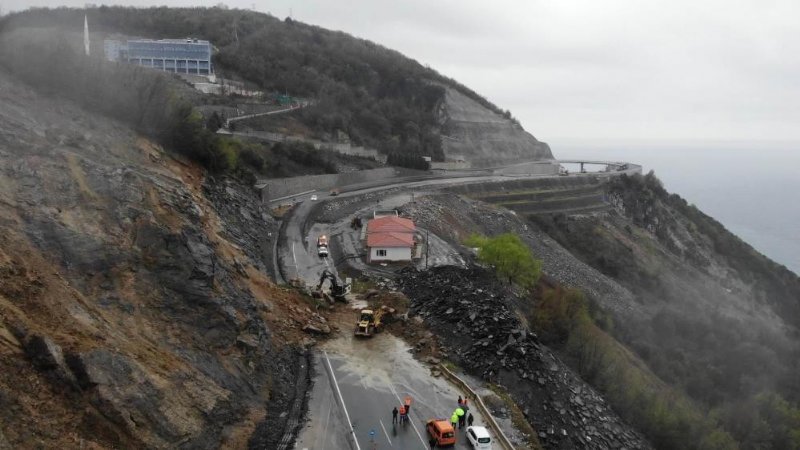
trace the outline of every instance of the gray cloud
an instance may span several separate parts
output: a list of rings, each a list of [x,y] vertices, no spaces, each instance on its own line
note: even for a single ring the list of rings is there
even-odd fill
[[[536,137],[553,142],[569,139],[638,140],[707,140],[800,141],[800,61],[800,3],[791,0],[749,1],[628,0],[503,1],[398,1],[354,0],[346,2],[319,0],[281,0],[254,4],[257,10],[283,18],[291,12],[297,20],[353,34],[398,50],[467,85],[514,114]],[[46,0],[5,0],[3,10],[56,5]],[[166,0],[170,6],[211,6],[218,1]],[[225,1],[231,7],[252,8],[248,0]],[[130,0],[137,7],[166,1]],[[84,2],[67,0],[67,6],[81,6]]]

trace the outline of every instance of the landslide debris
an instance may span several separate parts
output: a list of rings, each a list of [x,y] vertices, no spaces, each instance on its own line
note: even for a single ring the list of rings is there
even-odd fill
[[[256,196],[242,185],[207,180],[209,195],[204,191],[205,175],[197,166],[176,160],[120,123],[84,111],[69,102],[45,98],[0,72],[0,229],[0,444],[20,448],[269,448],[291,443],[311,376],[297,316],[287,308],[302,301],[295,292],[274,286],[265,273],[263,234],[246,231],[262,215],[249,196]],[[214,208],[208,198],[220,190],[226,207]]]
[[[649,443],[615,414],[597,392],[584,382],[528,329],[520,320],[513,305],[521,301],[488,270],[476,267],[464,269],[446,265],[423,272],[408,270],[395,282],[410,299],[409,317],[419,316],[437,336],[442,354],[472,375],[501,386],[508,391],[538,433],[540,441],[545,448],[650,448]]]

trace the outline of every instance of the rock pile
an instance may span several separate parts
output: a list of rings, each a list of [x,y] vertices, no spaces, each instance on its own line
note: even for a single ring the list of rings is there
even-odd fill
[[[272,259],[274,242],[278,235],[279,222],[274,219],[267,208],[253,191],[244,189],[239,185],[228,179],[216,179],[210,178],[203,186],[204,193],[209,200],[219,216],[224,218],[223,227],[223,237],[235,242],[250,258],[251,262],[259,270],[275,275]]]
[[[610,409],[600,395],[578,377],[549,349],[538,341],[538,337],[521,323],[512,305],[519,300],[495,279],[491,273],[479,268],[463,269],[446,265],[424,272],[405,271],[397,282],[401,289],[411,300],[409,315],[422,317],[425,323],[438,337],[444,354],[471,374],[502,386],[509,392],[536,430],[545,448],[650,448],[649,444]]]

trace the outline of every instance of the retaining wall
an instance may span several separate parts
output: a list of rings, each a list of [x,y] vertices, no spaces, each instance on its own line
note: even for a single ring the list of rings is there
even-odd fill
[[[361,146],[354,146],[348,143],[327,142],[313,139],[287,135],[280,133],[261,131],[244,130],[233,133],[239,136],[246,136],[258,138],[270,142],[283,142],[287,141],[304,142],[312,145],[315,149],[335,151],[347,155],[371,158],[377,161],[385,164],[387,160],[387,155],[378,152],[378,150]]]
[[[268,202],[272,200],[314,190],[327,190],[337,187],[355,184],[382,180],[398,176],[401,172],[394,168],[380,168],[347,173],[303,176],[259,181],[255,188],[260,190],[262,202]]]
[[[559,171],[559,164],[554,161],[538,161],[534,162],[531,162],[505,167],[496,171],[499,173],[510,175],[556,175]]]

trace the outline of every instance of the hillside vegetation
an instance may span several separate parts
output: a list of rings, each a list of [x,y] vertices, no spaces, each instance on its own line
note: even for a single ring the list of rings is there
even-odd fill
[[[651,172],[645,176],[623,177],[613,180],[608,187],[608,196],[621,215],[573,217],[561,215],[532,217],[533,221],[576,256],[631,290],[648,313],[647,320],[616,320],[606,317],[601,322],[614,337],[632,349],[661,380],[685,393],[743,448],[798,449],[800,445],[800,338],[800,278],[757,252],[718,223],[675,194],[669,194]],[[561,335],[567,351],[576,355],[583,366],[587,347],[569,345],[575,342],[590,343],[602,351],[592,353],[593,360],[597,355],[609,355],[601,339],[585,339],[587,325],[572,314],[566,314],[575,325],[555,328],[570,330]],[[584,375],[602,384],[620,378],[603,378],[607,369],[585,371]],[[661,448],[683,448],[671,439],[682,434],[674,434]],[[565,312],[545,302],[546,309],[561,312],[548,314],[559,317]],[[634,408],[632,417],[642,420],[649,415]],[[665,411],[674,414],[681,409],[670,408]],[[696,420],[683,416],[683,420],[696,424]],[[630,392],[637,384],[624,386]]]
[[[398,53],[371,42],[289,19],[283,21],[269,15],[249,11],[214,8],[129,8],[104,6],[90,9],[36,9],[10,15],[0,22],[0,31],[31,27],[53,27],[79,31],[86,13],[93,31],[124,34],[152,38],[175,38],[189,36],[210,40],[218,50],[213,59],[218,70],[223,73],[233,73],[265,90],[316,99],[316,106],[297,112],[298,119],[315,132],[330,135],[340,131],[347,133],[353,142],[378,148],[389,154],[429,155],[440,161],[443,157],[438,128],[437,107],[444,97],[444,85],[454,88],[492,110],[510,118],[510,113],[502,111],[469,89]]]

